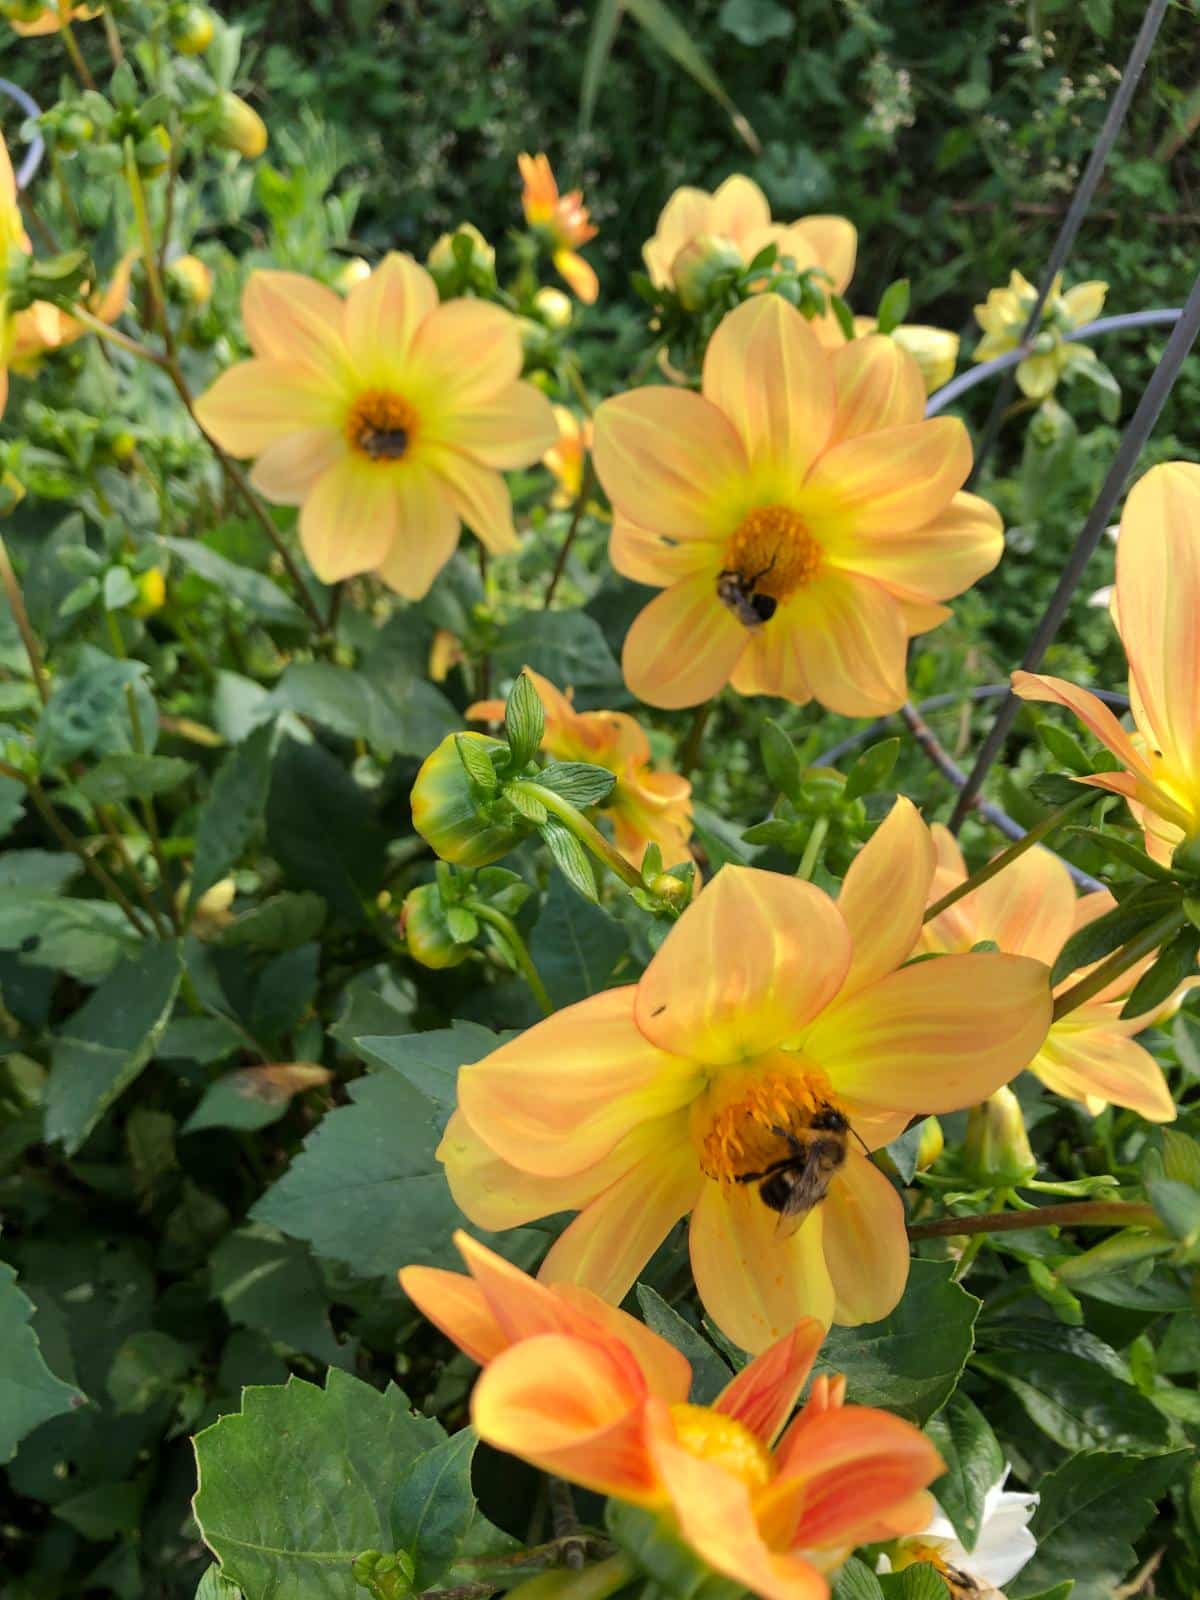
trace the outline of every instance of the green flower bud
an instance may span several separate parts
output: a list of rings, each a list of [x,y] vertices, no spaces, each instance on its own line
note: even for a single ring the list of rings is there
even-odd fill
[[[144,179],[157,177],[167,170],[171,155],[171,138],[164,124],[157,124],[138,142],[134,153],[139,173]]]
[[[707,304],[717,278],[740,270],[744,264],[741,253],[732,241],[718,236],[701,235],[685,246],[675,260],[672,271],[676,290],[682,305],[689,311],[697,311]]]
[[[563,291],[551,286],[546,286],[537,290],[533,299],[533,307],[537,316],[546,326],[555,331],[564,331],[570,326],[573,316],[573,302]]]
[[[175,49],[182,55],[197,55],[206,51],[214,36],[214,16],[206,6],[196,4],[187,6],[173,17],[170,29],[171,42]]]
[[[247,102],[231,92],[223,92],[219,99],[214,135],[215,142],[225,148],[236,151],[249,160],[262,156],[268,144],[268,131],[261,117]]]
[[[410,956],[421,965],[433,969],[451,968],[460,964],[470,955],[470,945],[456,942],[450,928],[437,884],[424,884],[410,891],[403,904],[399,926]]]
[[[443,233],[435,242],[428,254],[426,264],[440,290],[449,289],[457,283],[463,273],[490,276],[495,269],[495,250],[475,225],[469,222],[461,222],[453,232]]]
[[[1036,1173],[1037,1165],[1029,1143],[1019,1102],[1010,1087],[1002,1087],[969,1114],[964,1147],[964,1167],[974,1180],[992,1187],[1009,1187],[1025,1182]]]
[[[442,859],[467,867],[481,867],[502,858],[531,831],[516,814],[500,823],[490,814],[497,803],[495,796],[470,776],[459,752],[459,741],[468,752],[476,748],[485,758],[488,750],[506,748],[501,741],[474,731],[448,735],[423,763],[412,789],[411,802],[414,828]]]

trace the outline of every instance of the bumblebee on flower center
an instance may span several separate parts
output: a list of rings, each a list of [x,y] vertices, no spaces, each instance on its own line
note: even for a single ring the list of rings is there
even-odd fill
[[[390,463],[400,460],[408,451],[417,423],[416,413],[406,400],[388,391],[367,391],[355,401],[347,421],[347,434],[353,448],[373,462]]]
[[[745,516],[730,539],[717,584],[718,596],[747,628],[758,628],[772,617],[780,604],[812,580],[820,564],[821,550],[799,514],[786,506],[772,505],[756,508]]]

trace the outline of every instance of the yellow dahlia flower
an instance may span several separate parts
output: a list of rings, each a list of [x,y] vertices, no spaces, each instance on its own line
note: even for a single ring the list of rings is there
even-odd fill
[[[1060,273],[1051,287],[1034,340],[1034,351],[1019,363],[1016,370],[1017,384],[1027,397],[1040,400],[1050,395],[1068,368],[1096,362],[1095,353],[1082,343],[1068,343],[1063,336],[1100,315],[1107,292],[1107,284],[1098,280],[1084,282],[1063,293]],[[974,307],[974,314],[984,334],[975,349],[973,359],[978,362],[990,360],[1018,347],[1038,292],[1019,271],[1012,271],[1008,287],[990,290],[985,304]]]
[[[971,467],[971,446],[963,423],[950,417],[923,421],[925,390],[915,363],[892,339],[872,335],[827,352],[801,314],[777,295],[748,300],[722,320],[706,351],[701,394],[663,387],[639,389],[602,403],[595,418],[594,463],[615,511],[609,556],[619,573],[665,590],[637,617],[624,643],[623,670],[631,692],[652,705],[674,708],[697,704],[730,682],[740,694],[774,694],[800,704],[813,699],[841,714],[870,717],[897,710],[906,696],[906,642],[949,616],[941,601],[962,591],[996,565],[1003,548],[1000,518],[984,500],[958,492]]]
[[[857,232],[848,219],[834,215],[812,215],[787,224],[772,221],[769,203],[759,186],[746,176],[732,175],[713,193],[687,186],[677,189],[667,202],[657,221],[655,235],[643,245],[643,256],[650,279],[659,288],[678,289],[677,273],[684,272],[699,252],[731,249],[746,265],[769,243],[777,244],[779,255],[792,257],[798,269],[819,268],[830,274],[830,290],[841,295],[851,280],[856,258]],[[837,346],[845,338],[831,313],[813,323],[823,341]]]
[[[69,4],[58,1],[40,6],[18,4],[5,9],[6,18],[15,32],[24,37],[42,36],[61,31],[64,21],[73,22],[93,19],[98,16],[103,8],[98,4],[75,3]]]
[[[523,182],[522,207],[528,226],[543,233],[549,239],[555,268],[580,300],[587,304],[595,303],[599,287],[595,271],[578,252],[578,247],[593,239],[598,232],[582,202],[582,190],[575,190],[561,195],[547,156],[543,152],[532,156],[523,152],[518,158],[519,171]]]
[[[586,457],[592,445],[592,422],[588,419],[580,419],[567,407],[555,405],[553,409],[558,433],[556,443],[543,455],[543,463],[553,475],[557,484],[551,502],[559,510],[574,505],[582,487]]]
[[[16,335],[16,319],[11,310],[9,280],[14,258],[31,252],[30,242],[25,231],[18,204],[15,177],[5,141],[0,136],[0,416],[5,410],[9,388],[8,371]]]
[[[432,277],[410,257],[393,253],[344,297],[299,274],[266,270],[252,273],[243,298],[243,320],[255,357],[227,371],[196,404],[201,423],[232,455],[259,458],[251,476],[256,488],[274,503],[300,505],[300,540],[313,571],[326,583],[372,570],[401,595],[422,598],[456,547],[461,519],[494,554],[517,548],[510,499],[501,471],[533,464],[554,443],[557,432],[550,403],[533,386],[519,381],[522,361],[518,323],[508,312],[477,299],[440,303]]]

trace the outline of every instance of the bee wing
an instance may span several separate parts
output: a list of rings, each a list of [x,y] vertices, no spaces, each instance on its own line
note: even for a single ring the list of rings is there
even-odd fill
[[[781,1241],[789,1239],[797,1233],[813,1209],[813,1204],[798,1204],[779,1213],[775,1229],[776,1240]]]

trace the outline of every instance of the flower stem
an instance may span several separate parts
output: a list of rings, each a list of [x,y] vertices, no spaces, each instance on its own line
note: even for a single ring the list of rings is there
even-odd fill
[[[830,824],[828,817],[819,816],[815,820],[808,836],[801,859],[795,874],[797,878],[807,881],[811,879],[818,863]]]
[[[28,659],[35,687],[42,705],[46,704],[49,698],[49,690],[40,648],[29,619],[19,581],[12,566],[5,542],[0,535],[0,583],[3,587]]]
[[[592,855],[630,887],[642,890],[646,888],[640,873],[571,802],[532,780],[523,779],[513,786],[527,796],[537,800],[554,816],[565,825],[574,836]]]
[[[1171,911],[1113,953],[1078,982],[1055,997],[1052,1020],[1056,1022],[1091,999],[1117,978],[1167,941],[1185,925],[1188,919],[1182,907],[1174,907]]]
[[[565,567],[568,556],[579,529],[594,482],[594,469],[589,455],[584,466],[579,490],[574,506],[570,523],[560,549],[543,598],[543,609],[549,609]]]
[[[60,25],[60,34],[67,54],[82,87],[91,91],[96,91],[96,84],[92,74],[82,54],[69,19],[66,7],[61,4],[59,9]]]
[[[530,989],[544,1015],[549,1016],[555,1009],[524,941],[515,924],[508,916],[492,906],[477,901],[467,901],[464,907],[480,920],[495,929],[502,937],[521,975]]]
[[[1147,1203],[1097,1201],[1067,1203],[1036,1208],[1032,1211],[1002,1212],[943,1218],[908,1225],[909,1239],[919,1239],[982,1233],[1026,1230],[1032,1227],[1069,1226],[1147,1227],[1157,1224],[1158,1219],[1153,1207]]]
[[[688,777],[698,764],[700,750],[705,729],[715,704],[715,696],[697,707],[687,734],[679,760],[679,769],[683,776]]]
[[[1094,791],[1086,791],[1045,817],[981,868],[949,891],[925,911],[923,922],[927,923],[1002,871],[1029,849],[1050,834],[1069,816],[1097,798]]]

